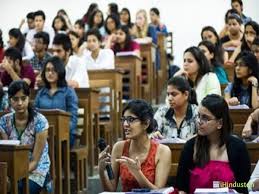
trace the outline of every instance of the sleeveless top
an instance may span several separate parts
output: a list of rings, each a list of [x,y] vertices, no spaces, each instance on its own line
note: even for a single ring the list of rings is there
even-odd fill
[[[144,161],[144,162],[141,163],[141,170],[144,175],[150,182],[154,184],[155,180],[155,174],[156,168],[155,157],[157,152],[158,144],[152,140],[151,139],[151,144],[148,155]],[[131,191],[132,189],[136,188],[140,188],[139,184],[138,183],[134,176],[132,175],[126,165],[122,164],[120,164],[120,177],[123,190],[123,192]],[[131,142],[128,139],[124,144],[122,156],[130,157],[129,156],[129,147]]]
[[[189,183],[190,189],[190,193],[194,193],[194,192],[196,188],[208,188],[219,187],[221,182],[222,183],[233,183],[235,182],[234,174],[229,164],[229,162],[222,161],[210,160],[203,168],[199,167],[195,167],[190,173],[190,185]]]

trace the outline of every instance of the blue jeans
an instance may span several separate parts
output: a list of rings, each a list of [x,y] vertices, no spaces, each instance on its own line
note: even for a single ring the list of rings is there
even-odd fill
[[[29,194],[39,194],[43,188],[33,181],[31,180],[29,180]],[[23,194],[24,183],[23,185],[22,181],[18,181],[18,189],[19,193],[18,191],[19,194]]]

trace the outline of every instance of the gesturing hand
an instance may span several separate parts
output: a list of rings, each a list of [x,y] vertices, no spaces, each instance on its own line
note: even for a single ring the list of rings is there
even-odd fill
[[[106,166],[109,164],[111,164],[111,156],[108,152],[109,146],[109,144],[99,155],[98,161],[99,171],[104,171]]]
[[[116,158],[116,162],[118,162],[122,164],[124,164],[128,167],[129,171],[133,174],[141,169],[141,165],[139,160],[137,156],[135,159],[135,160],[131,158],[125,156],[121,156],[121,158],[117,159]]]

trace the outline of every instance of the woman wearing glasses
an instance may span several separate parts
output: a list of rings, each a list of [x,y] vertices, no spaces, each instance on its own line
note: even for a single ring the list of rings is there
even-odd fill
[[[47,119],[41,114],[32,109],[29,103],[29,99],[30,89],[26,82],[21,80],[19,80],[11,83],[9,87],[8,93],[11,105],[14,111],[10,113],[6,114],[0,118],[0,139],[20,140],[20,145],[24,145],[28,144],[33,146],[29,154],[29,186],[30,194],[38,194],[47,183],[50,163],[48,152],[48,145],[47,141],[48,131],[48,127],[49,127]],[[20,181],[19,186],[19,193],[23,191],[23,186]]]
[[[199,108],[198,131],[198,135],[188,141],[185,145],[180,158],[177,175],[177,182],[176,186],[181,194],[186,193],[194,193],[196,188],[212,188],[215,184],[219,185],[220,182],[227,183],[236,183],[235,190],[240,193],[247,193],[247,187],[242,187],[240,185],[248,182],[250,177],[250,161],[247,149],[245,143],[241,140],[231,135],[232,128],[232,124],[229,113],[228,105],[222,96],[212,94],[207,96],[203,99]]]
[[[78,98],[73,88],[69,87],[65,79],[65,68],[63,62],[57,57],[51,57],[46,63],[43,68],[41,76],[45,86],[39,90],[35,99],[35,107],[42,109],[60,109],[71,113],[70,126],[70,147],[73,147],[75,143],[76,130],[77,126],[78,99]]]
[[[225,92],[225,98],[229,105],[234,106],[241,104],[245,104],[251,108],[255,108],[254,109],[258,107],[258,102],[257,100],[258,96],[257,92],[258,86],[258,63],[256,58],[252,53],[245,51],[240,53],[237,57],[235,62],[236,64],[234,74],[234,81],[227,86],[224,92]]]
[[[123,111],[123,116],[121,119],[122,124],[125,134],[127,140],[118,142],[114,145],[111,156],[108,152],[109,146],[106,147],[99,155],[99,173],[103,188],[106,191],[116,191],[119,179],[120,177],[124,193],[125,192],[130,191],[134,188],[147,188],[154,189],[161,188],[165,186],[170,169],[171,159],[171,151],[167,146],[155,143],[155,142],[149,139],[148,134],[153,131],[155,122],[153,118],[153,112],[152,107],[143,100],[137,100],[131,100],[126,106]],[[105,168],[107,164],[111,164],[115,179],[109,180],[105,172]]]

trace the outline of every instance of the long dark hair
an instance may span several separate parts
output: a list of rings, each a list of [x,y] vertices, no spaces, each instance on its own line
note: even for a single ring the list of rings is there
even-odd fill
[[[62,29],[61,27],[60,31],[66,31],[68,28],[67,24],[63,16],[57,15],[58,16],[54,16],[56,17],[54,18],[52,23],[52,27],[56,34],[57,33],[58,33],[59,30],[55,29],[55,21],[56,19],[60,19],[63,24]]]
[[[124,25],[120,26],[116,29],[118,30],[116,31],[121,30],[126,34],[125,43],[124,45],[126,46],[123,48],[121,48],[119,43],[115,43],[114,48],[115,49],[113,49],[115,53],[121,51],[119,50],[125,49],[127,50],[130,46],[130,44],[132,40],[131,35],[130,35],[128,26]]]
[[[100,24],[99,23],[97,27],[100,28],[102,27],[104,23],[104,19],[102,11],[98,9],[96,9],[96,10],[92,12],[93,13],[89,16],[88,25],[90,30],[91,28],[95,27],[94,24],[94,18],[97,13],[101,13],[102,15],[102,20]]]
[[[17,42],[15,46],[13,46],[21,52],[23,51],[25,43],[25,38],[20,30],[21,29],[15,28],[11,28],[13,29],[9,30],[9,36],[11,36],[17,39]]]
[[[248,76],[254,76],[258,81],[258,63],[256,58],[251,52],[245,51],[239,54],[235,60],[235,64],[238,61],[240,61],[246,65],[251,71],[251,74]],[[242,79],[238,78],[237,79],[236,72],[234,72],[234,75],[233,88],[231,92],[231,96],[234,96],[238,98],[240,102],[241,96],[241,91],[242,83]],[[253,85],[249,84],[248,89],[250,96],[248,104],[249,107],[252,107],[252,99],[251,101],[252,95],[252,86]]]
[[[257,22],[253,21],[250,21],[245,24],[245,27],[244,34],[246,31],[247,26],[251,26],[256,33],[256,37],[258,37],[259,35],[259,26]],[[246,39],[245,41],[245,33],[244,35],[242,40],[241,51],[246,51],[244,50],[248,51],[251,51],[251,49],[247,43]]]
[[[98,4],[96,3],[91,3],[88,8],[87,12],[85,14],[82,19],[85,25],[86,24],[90,24],[87,22],[89,22],[89,18],[90,16],[93,12],[94,11],[97,9],[98,9]]]
[[[144,123],[145,122],[149,121],[149,125],[147,129],[146,128],[147,133],[152,133],[154,130],[156,126],[156,122],[154,118],[154,113],[151,105],[144,100],[142,99],[132,99],[127,103],[122,112],[122,116],[127,110],[129,111],[133,114],[137,116],[140,121]]]
[[[177,76],[170,78],[167,83],[167,86],[172,85],[170,86],[174,86],[178,90],[183,93],[187,91],[189,92],[188,101],[190,104],[194,104],[198,105],[197,99],[196,97],[196,93],[194,89],[192,88],[191,87],[187,79],[186,79],[182,76]]]
[[[200,80],[202,77],[203,76],[209,72],[211,72],[210,66],[208,61],[206,57],[203,53],[198,47],[193,46],[188,48],[184,51],[184,54],[188,52],[190,52],[193,56],[197,62],[198,66],[199,66],[198,70],[198,74],[196,79],[193,84],[191,80],[188,81],[190,82],[192,87],[197,85]]]
[[[131,16],[130,12],[128,8],[122,8],[121,13],[120,11],[120,15],[122,12],[126,12],[128,15],[129,16],[127,24],[124,25],[128,26],[128,28],[132,28],[133,24],[131,21]]]
[[[226,144],[228,139],[232,132],[233,128],[233,124],[230,116],[229,111],[228,105],[224,98],[216,94],[211,94],[207,96],[201,101],[201,105],[207,109],[214,115],[217,120],[221,120],[223,126],[219,129],[220,131],[219,141],[218,146],[221,147],[225,144]],[[202,136],[198,134],[196,140],[195,144],[195,148],[196,148],[194,156],[194,160],[197,166],[201,166],[202,167],[206,165],[210,160],[210,156],[209,152],[210,148],[210,143],[207,137],[208,136]]]
[[[65,66],[61,59],[59,57],[55,56],[50,58],[49,58],[44,65],[43,68],[41,76],[46,88],[50,89],[50,85],[45,75],[46,69],[47,64],[50,63],[53,65],[54,69],[58,76],[57,85],[57,87],[66,87],[67,85],[67,83],[65,77],[66,73],[65,70]]]
[[[211,26],[207,26],[203,27],[203,28],[201,32],[201,36],[202,40],[204,40],[203,38],[203,34],[205,31],[209,31],[213,33],[215,36],[217,40],[217,42],[215,44],[216,52],[215,56],[216,60],[220,62],[222,64],[224,64],[224,52],[225,52],[222,46],[222,44],[218,35],[215,29],[216,28],[214,28]]]
[[[213,57],[210,62],[212,67],[212,71],[215,67],[220,66],[221,66],[221,64],[216,57],[216,49],[215,45],[211,42],[206,40],[202,41],[197,45],[200,46],[202,45],[206,47],[211,54],[213,54]]]
[[[8,91],[8,96],[10,100],[14,95],[15,97],[15,94],[21,90],[22,90],[24,94],[28,97],[30,97],[30,88],[28,84],[23,80],[15,80],[17,81],[13,81],[9,86]],[[28,105],[28,123],[32,121],[33,121],[33,119],[36,113],[32,105],[31,104],[30,102]]]

